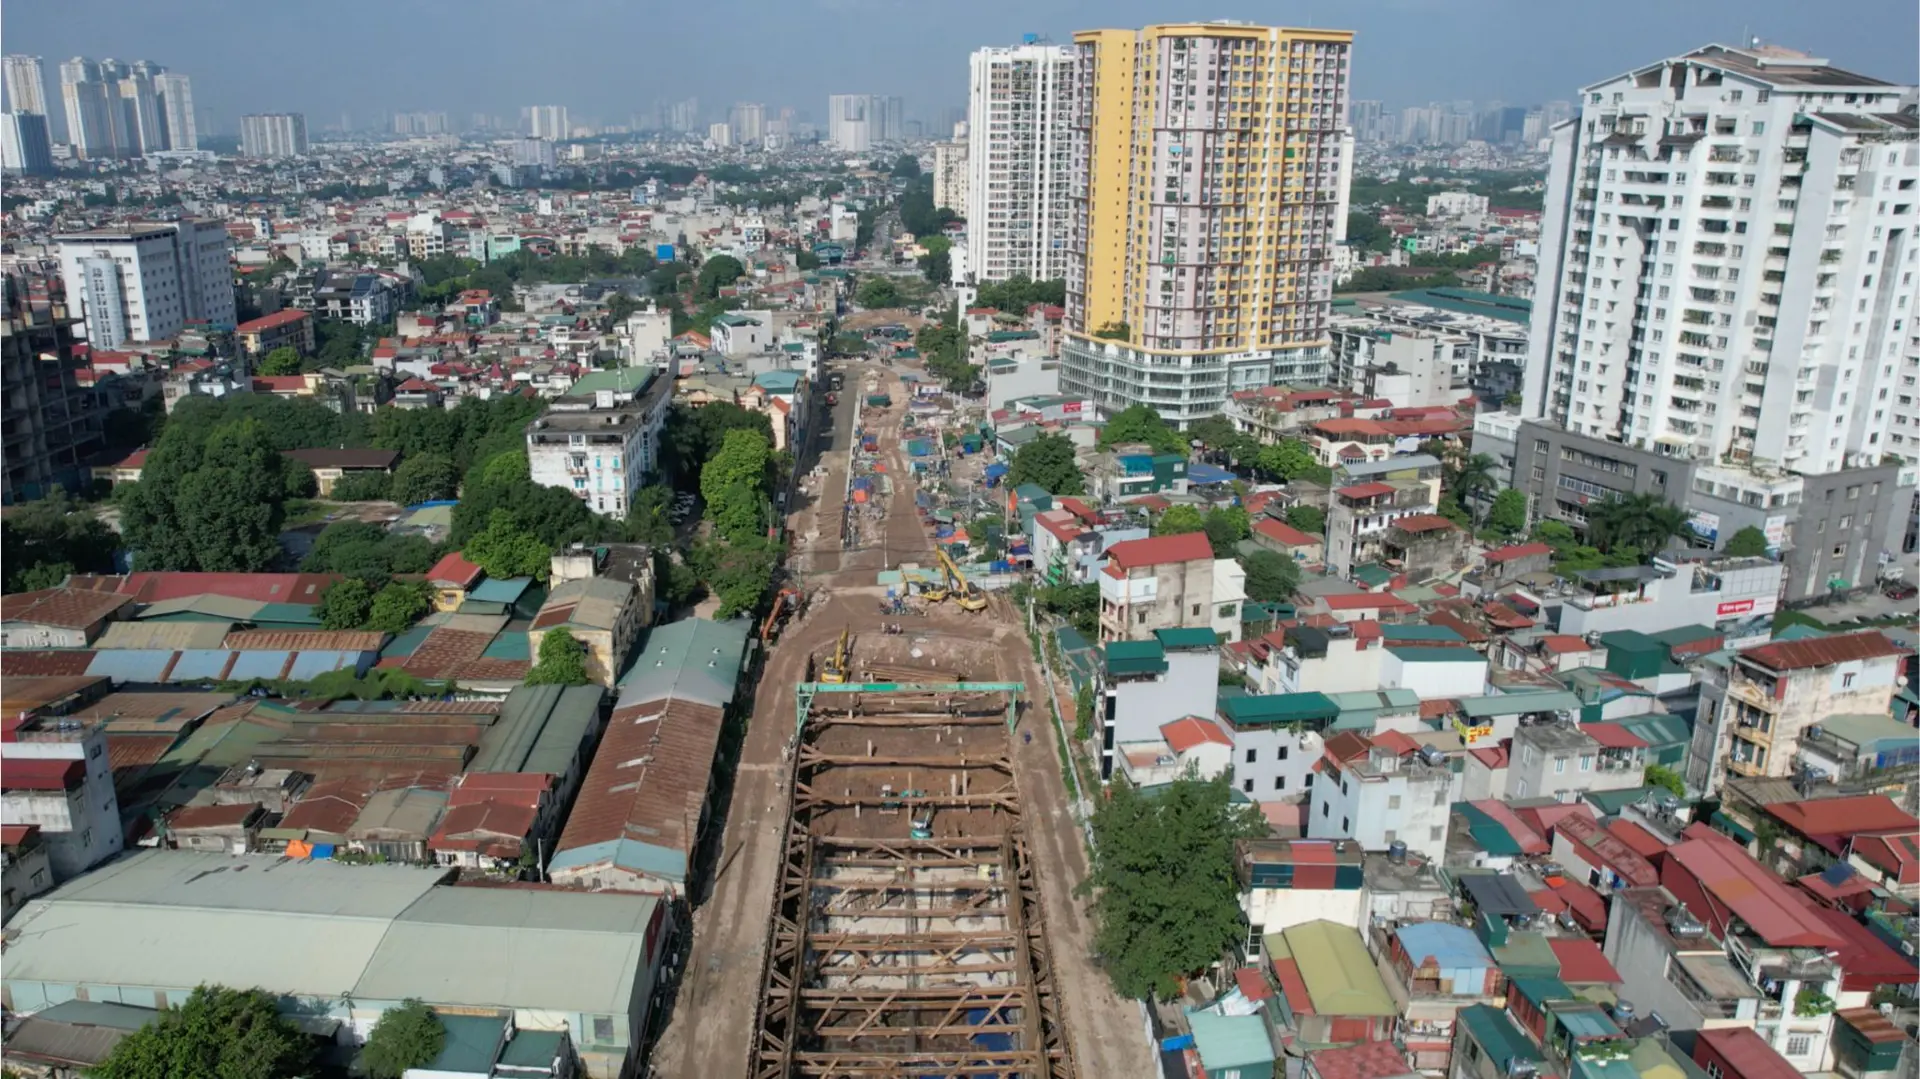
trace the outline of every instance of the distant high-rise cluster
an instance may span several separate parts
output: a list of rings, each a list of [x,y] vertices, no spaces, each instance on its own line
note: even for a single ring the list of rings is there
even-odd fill
[[[1469,101],[1435,103],[1392,110],[1379,100],[1365,100],[1353,102],[1349,121],[1357,141],[1364,143],[1447,146],[1479,141],[1494,145],[1534,146],[1542,140],[1551,126],[1570,115],[1571,104],[1560,100],[1540,106],[1516,106],[1498,102],[1477,103]]]
[[[731,144],[738,145],[756,144],[764,141],[766,128],[765,111],[763,104],[742,102],[734,104],[729,114],[728,126]]]
[[[528,134],[534,137],[556,140],[564,140],[570,137],[571,131],[567,107],[552,105],[529,106],[525,111],[528,123]]]
[[[292,113],[246,115],[241,119],[241,151],[245,156],[263,158],[302,156],[308,153],[309,147],[306,121],[303,114]]]
[[[392,132],[397,135],[434,135],[448,133],[451,129],[447,114],[443,112],[405,112],[394,114],[392,118]]]
[[[147,61],[94,60],[77,57],[60,64],[61,98],[69,141],[76,156],[85,159],[132,157],[163,151],[199,149],[189,78]],[[9,167],[30,171],[44,157],[50,168],[50,128],[42,58],[32,55],[9,55],[4,58],[4,88],[9,117],[5,125]]]
[[[899,141],[905,137],[904,100],[897,96],[862,94],[830,95],[829,108],[828,141],[834,148],[851,153],[865,152],[877,143]]]

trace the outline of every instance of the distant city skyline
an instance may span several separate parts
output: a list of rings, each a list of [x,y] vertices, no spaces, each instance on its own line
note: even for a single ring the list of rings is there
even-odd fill
[[[588,0],[566,18],[529,34],[524,10],[493,0],[464,4],[460,20],[445,19],[437,5],[401,9],[364,0],[339,0],[332,19],[315,22],[296,9],[210,0],[191,21],[174,9],[122,0],[71,0],[62,4],[13,5],[6,13],[7,51],[43,55],[50,74],[67,56],[154,56],[173,70],[192,72],[196,103],[218,132],[234,134],[241,114],[290,109],[329,119],[348,112],[365,129],[396,110],[512,116],[531,101],[565,105],[577,121],[625,126],[660,100],[702,99],[703,122],[721,119],[735,100],[816,113],[831,94],[853,91],[904,98],[906,115],[936,136],[946,111],[966,101],[967,56],[976,48],[1017,44],[1028,31],[1064,43],[1076,30],[1188,19],[1245,18],[1286,22],[1265,5],[1119,0],[1087,19],[1079,12],[993,0],[958,11],[870,0],[826,0],[802,6],[744,0],[655,11],[605,0]],[[1570,9],[1498,10],[1487,0],[1447,6],[1424,0],[1378,0],[1338,11],[1299,11],[1297,22],[1355,31],[1353,96],[1403,107],[1455,99],[1535,105],[1628,70],[1646,57],[1754,36],[1896,82],[1920,81],[1912,48],[1920,23],[1911,2],[1860,0],[1839,20],[1817,5],[1721,0],[1676,8],[1646,0],[1621,0],[1598,22]],[[634,63],[633,35],[666,42],[698,39],[723,26],[751,27],[766,45],[741,47],[725,74],[696,62],[694,53],[662,47],[655,61]],[[444,55],[495,57],[487,64],[425,65],[409,47],[429,24]],[[794,57],[850,51],[862,56],[859,67],[795,64]],[[250,45],[297,35],[306,46],[293,52]],[[372,24],[388,31],[368,39],[361,31]]]

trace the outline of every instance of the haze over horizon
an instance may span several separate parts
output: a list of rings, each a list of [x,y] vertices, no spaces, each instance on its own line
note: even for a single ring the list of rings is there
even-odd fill
[[[318,20],[310,7],[212,0],[159,5],[121,0],[16,0],[7,7],[5,51],[44,56],[49,102],[58,102],[58,61],[77,55],[150,60],[193,77],[197,106],[228,133],[243,112],[304,111],[317,130],[348,112],[358,127],[395,109],[446,111],[460,125],[475,111],[514,119],[523,105],[565,104],[577,118],[618,125],[661,99],[701,98],[703,112],[717,115],[736,99],[791,107],[821,123],[829,93],[877,93],[903,96],[908,116],[931,120],[965,100],[966,54],[981,46],[1017,43],[1026,32],[1066,42],[1077,28],[1225,18],[1355,30],[1354,97],[1402,106],[1454,99],[1529,104],[1572,97],[1579,86],[1687,49],[1754,36],[1877,78],[1909,83],[1920,80],[1913,44],[1920,32],[1920,14],[1909,0],[1854,0],[1840,18],[1832,7],[1775,0],[1717,0],[1685,5],[1625,0],[1597,9],[1554,4],[1545,10],[1513,0],[1368,0],[1341,6],[1112,0],[1091,17],[1085,4],[988,0],[964,8],[889,0],[731,0],[654,9],[618,0],[573,0],[531,8],[498,0],[409,0],[405,3],[336,0]]]

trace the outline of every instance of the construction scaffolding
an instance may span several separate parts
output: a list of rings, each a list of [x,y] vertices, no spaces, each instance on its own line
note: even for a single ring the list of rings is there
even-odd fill
[[[819,1077],[1019,1076],[1023,1079],[1071,1079],[1076,1073],[1065,1031],[1010,753],[1021,683],[802,684],[793,750],[788,820],[750,1067],[756,1078]]]

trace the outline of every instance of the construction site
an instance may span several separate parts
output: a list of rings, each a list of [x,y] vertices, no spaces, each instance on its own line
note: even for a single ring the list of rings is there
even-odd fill
[[[808,683],[798,687],[787,826],[753,1051],[753,1076],[1047,1076],[1065,1079],[1076,1074],[1065,1033],[1011,753],[1011,730],[1024,688],[1020,683],[945,681]],[[858,677],[890,677],[902,668],[870,665]]]
[[[1061,775],[1058,736],[1022,622],[1008,601],[952,571],[916,499],[905,439],[907,387],[893,370],[854,364],[847,386],[873,392],[844,394],[830,424],[831,440],[789,520],[796,593],[776,617],[727,811],[716,872],[694,901],[692,950],[651,1070],[662,1076],[1047,1077],[1148,1074],[1155,1064],[1137,1004],[1119,999],[1092,958],[1092,921],[1072,891],[1089,873],[1082,829]],[[931,568],[903,612],[896,574],[903,563]],[[856,494],[859,475],[889,476]]]

